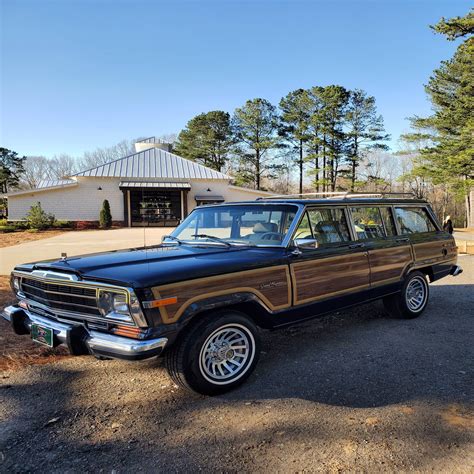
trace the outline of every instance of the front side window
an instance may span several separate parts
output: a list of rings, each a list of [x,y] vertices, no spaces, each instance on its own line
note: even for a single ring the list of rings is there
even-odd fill
[[[286,205],[233,205],[229,206],[204,207],[195,209],[172,234],[173,238],[188,243],[202,242],[232,244],[265,245],[281,245],[297,212],[296,206]]]
[[[367,240],[382,239],[386,237],[382,217],[378,207],[359,207],[355,208],[351,208],[351,212],[355,230],[359,240]]]
[[[323,209],[312,209],[308,210],[307,214],[303,219],[300,224],[295,235],[298,238],[313,238],[317,240],[318,247],[330,244],[350,241],[350,235],[343,209],[339,208],[327,208]]]
[[[411,234],[416,233],[431,232],[436,230],[427,213],[425,208],[405,207],[396,207],[394,212],[402,234]]]

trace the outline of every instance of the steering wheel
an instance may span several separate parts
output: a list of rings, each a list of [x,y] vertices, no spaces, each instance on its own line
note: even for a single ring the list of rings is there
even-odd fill
[[[308,230],[304,229],[300,231],[295,234],[294,239],[305,238],[312,238],[311,232]]]
[[[266,232],[259,236],[260,240],[277,240],[282,241],[283,237],[284,236],[280,233],[276,232]]]

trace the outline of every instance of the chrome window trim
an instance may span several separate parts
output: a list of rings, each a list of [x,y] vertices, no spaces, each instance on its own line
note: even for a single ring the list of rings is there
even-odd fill
[[[310,203],[308,204],[302,204],[302,208],[297,226],[295,226],[291,235],[290,243],[294,242],[294,236],[299,225],[303,218],[305,213],[313,210],[322,209],[320,208],[340,209],[342,210],[345,218],[351,240],[347,241],[339,242],[336,244],[349,244],[355,240],[353,233],[352,223],[350,214],[348,210],[348,205],[345,203],[326,203],[318,204]],[[313,233],[313,229],[311,229],[312,235]]]

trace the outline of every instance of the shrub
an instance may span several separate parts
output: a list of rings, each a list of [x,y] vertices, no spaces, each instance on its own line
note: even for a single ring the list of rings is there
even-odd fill
[[[16,230],[17,230],[15,226],[13,225],[4,225],[0,226],[0,232],[5,233],[10,233],[15,231]]]
[[[44,230],[50,228],[53,224],[55,220],[54,215],[46,213],[42,208],[40,203],[38,202],[31,207],[29,213],[28,211],[27,220],[30,228],[33,229]]]
[[[1,227],[8,225],[8,223],[7,219],[3,218],[5,219],[0,219],[0,226],[3,226]]]
[[[29,225],[27,221],[16,221],[12,223],[10,223],[10,225],[14,225],[18,230],[25,230],[29,228]]]
[[[69,221],[55,220],[53,224],[53,227],[61,229],[71,228],[73,227],[73,223]]]
[[[102,208],[100,212],[99,219],[100,227],[103,228],[110,228],[112,225],[112,217],[108,200],[104,200]]]

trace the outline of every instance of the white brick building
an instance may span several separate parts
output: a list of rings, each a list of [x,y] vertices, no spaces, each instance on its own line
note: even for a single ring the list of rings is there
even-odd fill
[[[122,221],[125,226],[174,226],[186,216],[196,205],[215,202],[253,200],[268,193],[233,186],[231,177],[173,154],[165,150],[163,144],[142,142],[136,144],[136,153],[58,181],[44,181],[38,188],[8,194],[8,218],[13,221],[25,219],[30,207],[38,201],[44,210],[55,215],[57,220],[98,222],[100,210],[105,199],[109,200],[113,221]]]

